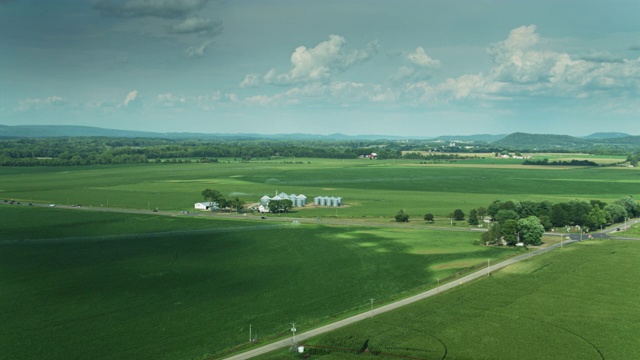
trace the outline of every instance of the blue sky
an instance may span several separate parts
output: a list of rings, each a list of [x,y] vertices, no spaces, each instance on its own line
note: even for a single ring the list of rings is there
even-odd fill
[[[377,134],[426,136],[524,132],[581,135],[605,131],[640,134],[640,1],[552,0],[522,1],[460,0],[381,1],[153,0],[0,0],[0,125],[61,124],[165,132],[250,133]]]

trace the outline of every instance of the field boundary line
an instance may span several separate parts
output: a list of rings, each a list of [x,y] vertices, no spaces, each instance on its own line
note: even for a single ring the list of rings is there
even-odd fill
[[[211,234],[220,233],[227,233],[259,230],[280,229],[286,227],[286,224],[275,224],[271,225],[244,226],[210,229],[180,230],[143,233],[137,233],[110,235],[82,236],[74,237],[45,238],[25,239],[16,239],[0,240],[0,245],[17,244],[42,244],[65,243],[70,243],[82,241],[104,241],[134,238],[134,239],[159,237],[171,235]]]

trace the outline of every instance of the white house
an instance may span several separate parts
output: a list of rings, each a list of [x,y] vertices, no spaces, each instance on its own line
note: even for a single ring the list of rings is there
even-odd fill
[[[213,202],[199,202],[194,204],[194,208],[197,210],[217,210],[219,209],[218,204],[219,203]]]

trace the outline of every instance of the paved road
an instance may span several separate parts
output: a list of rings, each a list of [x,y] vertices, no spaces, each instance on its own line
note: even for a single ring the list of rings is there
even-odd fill
[[[571,239],[548,247],[530,251],[526,253],[467,275],[463,277],[430,290],[395,302],[339,321],[308,331],[296,334],[296,342],[301,342],[305,340],[337,329],[354,323],[416,302],[438,294],[440,292],[445,291],[482,277],[485,277],[492,272],[510,265],[537,255],[580,240]],[[287,338],[243,353],[228,357],[227,360],[240,360],[247,359],[292,345],[292,338]]]

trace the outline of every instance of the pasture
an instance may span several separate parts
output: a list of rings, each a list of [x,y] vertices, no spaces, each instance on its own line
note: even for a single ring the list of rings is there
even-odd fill
[[[640,357],[640,345],[637,340],[640,330],[640,324],[637,320],[640,316],[640,288],[636,285],[640,272],[638,261],[640,254],[640,241],[591,241],[575,244],[534,258],[501,270],[486,278],[390,313],[380,315],[305,342],[312,359],[358,359],[365,343],[368,353],[377,354],[376,359],[391,359],[403,356],[415,359],[556,359],[596,360],[601,359],[635,359]],[[282,359],[299,358],[286,350],[259,358],[266,359]]]
[[[474,265],[483,265],[488,258],[497,261],[518,251],[514,249],[473,246],[477,233],[409,229],[325,226],[316,224],[284,225],[278,221],[227,221],[212,217],[200,219],[152,214],[131,214],[10,205],[0,205],[0,217],[7,221],[0,236],[0,328],[4,358],[138,358],[160,359],[191,358],[220,353],[235,346],[248,343],[249,325],[260,343],[286,334],[289,322],[294,321],[304,326],[315,326],[367,308],[371,297],[382,303],[434,285],[437,278],[443,279]]]
[[[426,212],[442,218],[459,208],[468,213],[470,209],[488,205],[494,200],[525,200],[562,202],[577,198],[590,200],[597,199],[610,202],[628,195],[637,196],[640,182],[637,169],[628,168],[578,168],[556,167],[552,169],[518,165],[494,166],[466,164],[426,165],[410,160],[360,160],[299,159],[296,163],[282,161],[224,162],[213,164],[160,164],[58,168],[0,168],[3,181],[0,187],[0,198],[35,202],[65,204],[80,204],[86,207],[98,207],[172,211],[191,210],[195,202],[203,200],[200,194],[205,188],[217,189],[227,198],[238,197],[248,204],[256,203],[261,196],[278,192],[305,194],[311,203],[314,196],[342,196],[345,206],[338,208],[317,207],[312,204],[303,208],[294,209],[293,217],[325,217],[375,219],[390,221],[398,210],[403,209],[415,220],[420,220]]]
[[[444,164],[422,164],[414,160],[370,160],[283,159],[244,162],[231,160],[207,164],[160,164],[50,168],[0,168],[0,199],[21,201],[23,205],[0,204],[0,285],[4,291],[0,295],[0,338],[7,358],[196,358],[248,347],[249,324],[258,343],[289,335],[289,323],[295,321],[302,330],[368,309],[370,297],[380,304],[435,286],[436,281],[523,250],[471,245],[480,235],[476,232],[444,231],[438,228],[466,229],[465,221],[449,227],[447,215],[458,208],[468,211],[496,200],[568,201],[575,198],[613,201],[627,195],[638,196],[638,169],[628,168],[548,168],[464,163]],[[270,215],[262,221],[257,213],[245,215],[194,213],[193,203],[203,200],[200,194],[204,188],[219,190],[226,198],[238,197],[248,203],[257,202],[262,195],[282,192],[304,194],[311,200],[318,195],[343,197],[345,206],[338,208],[309,205],[286,215]],[[24,205],[28,203],[82,204],[78,210]],[[392,217],[402,208],[411,216],[410,224],[396,224]],[[466,300],[456,300],[462,309],[476,295],[457,292]],[[436,215],[436,224],[426,224],[421,217],[427,212]],[[290,217],[300,218],[300,226],[292,226]],[[504,271],[489,280],[490,284],[508,273]],[[500,327],[504,321],[493,318],[494,326]],[[510,293],[506,284],[499,291]]]

